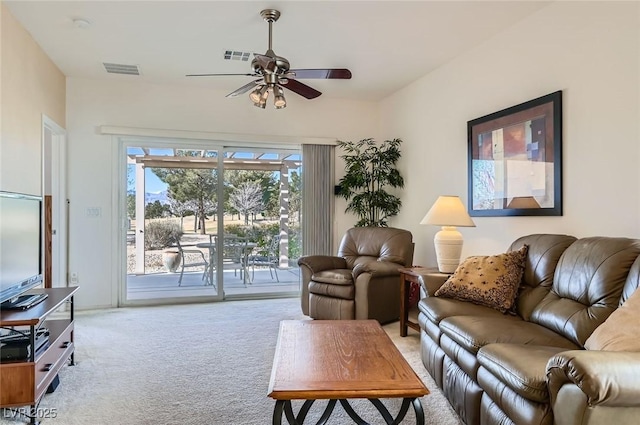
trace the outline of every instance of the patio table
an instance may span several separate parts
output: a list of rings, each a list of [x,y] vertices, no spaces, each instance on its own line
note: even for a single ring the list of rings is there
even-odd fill
[[[217,262],[216,253],[216,235],[210,235],[210,242],[202,242],[195,244],[199,248],[205,248],[209,250],[209,271],[210,277],[209,281],[213,284],[213,272]],[[243,257],[241,266],[243,275],[243,282],[246,286],[247,279],[251,282],[247,272],[248,258],[253,249],[257,247],[257,243],[248,241],[244,238],[235,237],[232,239],[242,240],[243,250]]]

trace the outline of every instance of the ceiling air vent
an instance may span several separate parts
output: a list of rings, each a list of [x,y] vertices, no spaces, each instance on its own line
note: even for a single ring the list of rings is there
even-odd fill
[[[110,63],[103,63],[105,70],[109,73],[119,74],[132,75],[140,75],[139,68],[135,65],[130,65]]]
[[[231,50],[226,50],[224,54],[224,59],[227,60],[233,60],[248,61],[252,53],[248,52],[244,52]]]

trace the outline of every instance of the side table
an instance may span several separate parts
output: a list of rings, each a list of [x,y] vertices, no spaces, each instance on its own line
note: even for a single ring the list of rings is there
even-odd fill
[[[406,268],[399,268],[400,278],[400,298],[401,302],[400,307],[400,336],[403,337],[407,336],[408,326],[419,332],[420,330],[418,323],[409,320],[409,303],[410,287],[412,283],[419,285],[421,284],[420,277],[427,283],[435,282],[441,285],[447,280],[450,274],[442,273],[436,268],[432,268],[417,266]],[[426,290],[430,295],[430,284]]]

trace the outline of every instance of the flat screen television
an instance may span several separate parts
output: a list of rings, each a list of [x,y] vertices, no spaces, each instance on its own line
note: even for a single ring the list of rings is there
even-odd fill
[[[42,238],[43,234],[42,217],[42,197],[10,192],[0,191],[0,298],[1,308],[11,308],[18,300],[24,292],[39,285],[43,279],[43,264],[42,257],[43,247]],[[22,305],[18,308],[26,308],[30,305]]]

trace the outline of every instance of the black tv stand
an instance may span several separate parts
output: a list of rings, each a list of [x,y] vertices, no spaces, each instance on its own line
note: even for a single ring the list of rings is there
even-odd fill
[[[45,293],[39,293],[37,294],[29,294],[21,295],[12,300],[4,301],[0,306],[1,309],[12,310],[25,310],[34,306],[45,300],[49,296]]]

